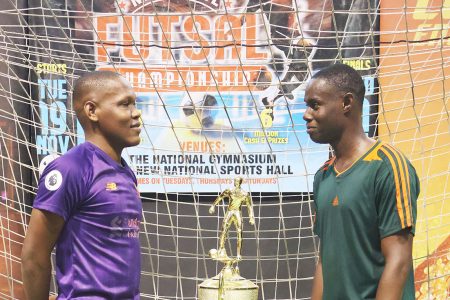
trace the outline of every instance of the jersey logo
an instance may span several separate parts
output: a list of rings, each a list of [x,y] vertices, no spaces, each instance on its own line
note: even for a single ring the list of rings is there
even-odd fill
[[[375,148],[370,151],[363,160],[366,161],[380,161],[382,160],[380,156],[379,157],[378,152],[380,149],[384,144],[380,142]]]
[[[46,175],[45,180],[45,187],[50,191],[54,191],[58,189],[61,185],[63,180],[62,175],[59,170],[52,170]]]
[[[338,206],[339,202],[338,196],[336,196],[332,201],[332,203],[331,201],[332,206]]]
[[[113,182],[110,182],[106,184],[106,190],[111,191],[116,191],[117,189],[117,184]]]
[[[43,173],[48,164],[49,164],[54,160],[60,156],[57,154],[51,154],[46,156],[42,159],[42,160],[39,165],[38,172],[40,177]]]
[[[111,228],[111,232],[109,236],[110,238],[121,237],[122,235],[122,226],[123,222],[121,218],[118,216],[117,216],[113,218],[110,223]]]

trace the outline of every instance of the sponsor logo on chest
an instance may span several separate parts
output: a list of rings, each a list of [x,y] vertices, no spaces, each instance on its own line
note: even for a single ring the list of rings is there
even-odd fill
[[[109,191],[115,191],[119,188],[117,188],[117,184],[113,182],[109,182],[107,183],[106,184],[106,190]]]

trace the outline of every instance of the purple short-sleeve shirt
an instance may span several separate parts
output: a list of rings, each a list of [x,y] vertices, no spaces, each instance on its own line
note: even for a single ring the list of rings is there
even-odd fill
[[[58,299],[139,299],[140,261],[139,227],[141,219],[142,206],[136,186],[136,179],[132,171],[122,159],[122,166],[116,162],[105,153],[93,144],[86,142],[74,148],[48,165],[41,177],[37,194],[33,204],[34,208],[55,213],[64,219],[65,223],[56,245],[56,256],[58,292]]]

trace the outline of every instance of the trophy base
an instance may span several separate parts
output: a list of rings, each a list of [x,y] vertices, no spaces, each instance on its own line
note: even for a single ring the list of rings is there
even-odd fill
[[[252,282],[236,274],[230,276],[226,276],[224,281],[222,291],[219,287],[220,283],[220,278],[221,274],[204,281],[198,286],[198,300],[258,300],[258,286]]]

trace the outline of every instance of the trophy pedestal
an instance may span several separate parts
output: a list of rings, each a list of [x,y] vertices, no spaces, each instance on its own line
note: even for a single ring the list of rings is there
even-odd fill
[[[198,300],[258,300],[258,286],[252,282],[240,276],[239,273],[238,268],[233,268],[231,264],[227,264],[218,275],[202,282],[198,287]]]

